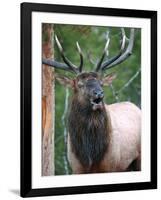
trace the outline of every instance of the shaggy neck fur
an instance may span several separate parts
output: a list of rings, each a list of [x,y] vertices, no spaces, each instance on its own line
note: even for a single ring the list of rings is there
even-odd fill
[[[107,150],[110,138],[110,119],[108,119],[107,114],[104,105],[102,110],[99,110],[93,111],[90,102],[86,102],[86,103],[79,102],[79,99],[75,96],[72,100],[70,109],[69,113],[68,124],[69,131],[71,142],[72,151],[74,152],[77,158],[84,167],[89,168],[95,165],[99,164],[99,163],[103,158]]]

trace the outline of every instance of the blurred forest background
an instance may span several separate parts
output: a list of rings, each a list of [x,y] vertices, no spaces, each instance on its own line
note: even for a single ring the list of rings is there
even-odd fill
[[[76,42],[78,41],[83,53],[84,57],[84,70],[88,71],[92,71],[94,69],[95,65],[100,58],[106,42],[107,37],[110,36],[110,43],[107,54],[107,58],[113,56],[117,54],[120,48],[120,35],[121,33],[120,28],[110,27],[89,26],[71,25],[64,25],[54,24],[54,32],[58,37],[65,52],[65,54],[72,63],[79,66],[80,60],[79,55],[76,49]],[[134,43],[133,54],[125,61],[112,69],[105,72],[107,74],[112,72],[116,73],[117,77],[110,86],[104,88],[105,94],[104,102],[111,104],[117,102],[126,101],[130,101],[141,107],[141,29],[135,29],[135,39]],[[65,88],[56,81],[55,84],[55,159],[55,175],[71,174],[71,170],[67,160],[66,145],[67,128],[66,125],[68,107],[70,100],[71,91],[67,88]],[[63,62],[60,55],[55,43],[54,48],[54,56],[56,61]],[[68,76],[73,77],[73,74],[56,69],[55,72],[61,74],[65,74]],[[129,33],[129,29],[125,28],[126,35],[128,42]]]

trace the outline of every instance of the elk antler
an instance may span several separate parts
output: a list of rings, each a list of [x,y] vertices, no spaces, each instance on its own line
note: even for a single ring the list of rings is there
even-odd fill
[[[79,53],[80,57],[80,61],[79,72],[81,73],[82,72],[83,64],[83,54],[80,47],[78,42],[76,42],[77,49]]]
[[[76,66],[69,60],[68,59],[64,54],[64,51],[59,41],[57,36],[55,34],[55,40],[60,53],[62,58],[64,62],[65,63],[61,63],[54,60],[45,59],[45,58],[42,59],[42,63],[53,67],[55,68],[64,70],[72,72],[78,74],[82,72],[83,64],[83,54],[80,47],[78,42],[76,42],[77,49],[80,56],[80,66],[78,67]]]
[[[95,72],[96,70],[96,72],[100,70],[101,66],[107,51],[109,45],[110,39],[108,38],[105,46],[103,52],[102,56],[100,60],[97,65]]]
[[[124,28],[121,28],[121,33],[122,37],[120,50],[118,54],[115,56],[103,62],[104,57],[108,47],[107,44],[109,40],[109,38],[107,41],[104,49],[103,54],[99,62],[98,63],[96,68],[95,71],[97,71],[97,72],[101,70],[102,71],[107,70],[105,69],[109,69],[121,63],[126,59],[132,54],[132,52],[134,41],[134,28],[131,28],[130,31],[130,35],[129,42],[125,51],[126,37]]]

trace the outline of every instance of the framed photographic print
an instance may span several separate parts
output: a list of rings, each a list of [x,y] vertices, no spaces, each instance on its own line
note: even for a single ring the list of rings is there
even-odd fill
[[[157,11],[151,11],[73,6],[27,3],[21,3],[21,10],[21,193],[22,197],[89,193],[149,189],[157,189]]]

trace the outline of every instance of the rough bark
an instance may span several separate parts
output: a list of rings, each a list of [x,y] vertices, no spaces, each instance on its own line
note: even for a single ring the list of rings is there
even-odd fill
[[[54,74],[53,68],[50,67],[46,65],[43,65],[42,68],[42,176],[47,176],[54,175],[54,107],[55,103],[54,92],[54,82],[53,80]],[[53,51],[53,26],[50,24],[43,24],[42,27],[42,54],[43,58],[54,58]]]

